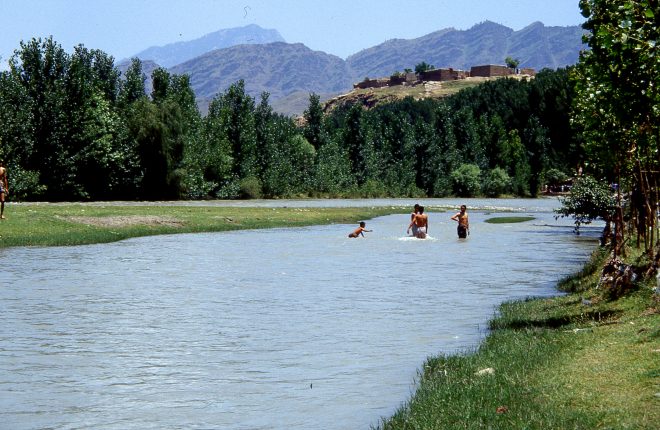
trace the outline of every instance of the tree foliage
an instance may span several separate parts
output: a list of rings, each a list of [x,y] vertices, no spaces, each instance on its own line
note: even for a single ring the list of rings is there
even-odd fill
[[[431,70],[435,68],[434,66],[429,64],[424,61],[423,61],[415,65],[414,72],[418,74]]]
[[[515,59],[509,56],[505,58],[505,63],[507,66],[508,67],[513,69],[517,68],[520,63],[520,61],[519,59]]]
[[[460,167],[451,173],[452,184],[455,194],[461,197],[473,197],[479,194],[481,183],[481,171],[478,165],[470,164],[462,164]]]
[[[660,138],[660,58],[657,44],[660,39],[660,10],[656,0],[629,0],[616,2],[607,0],[580,0],[580,9],[587,20],[583,27],[589,31],[584,38],[590,49],[582,53],[579,64],[574,73],[576,88],[574,123],[581,131],[589,161],[588,169],[594,174],[620,184],[631,192],[634,198],[630,199],[631,218],[637,221],[635,230],[642,236],[649,251],[657,239],[657,224],[658,186],[660,166],[660,156],[658,145]]]
[[[579,231],[579,227],[583,224],[588,224],[597,219],[601,219],[610,222],[614,215],[616,208],[616,200],[611,188],[607,183],[597,180],[590,176],[582,176],[575,181],[572,185],[571,191],[568,196],[561,199],[562,207],[556,210],[557,214],[562,217],[571,217],[574,219],[576,231]]]

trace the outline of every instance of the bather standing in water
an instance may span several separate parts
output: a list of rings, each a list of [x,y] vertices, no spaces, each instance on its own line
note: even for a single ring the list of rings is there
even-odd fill
[[[466,205],[461,205],[460,212],[451,217],[451,219],[458,222],[457,233],[459,238],[465,239],[469,234],[469,220],[468,215],[466,211]]]
[[[411,213],[411,217],[410,222],[413,223],[417,214],[419,213],[419,209],[420,205],[415,203],[414,207],[414,211]],[[417,226],[411,223],[412,227],[412,236],[416,237],[417,235]],[[410,231],[410,227],[409,225],[409,229]],[[408,233],[409,235],[409,230]]]
[[[424,214],[424,207],[419,205],[418,211],[413,218],[407,230],[409,234],[412,228],[414,237],[421,239],[425,239],[428,233],[428,215]]]

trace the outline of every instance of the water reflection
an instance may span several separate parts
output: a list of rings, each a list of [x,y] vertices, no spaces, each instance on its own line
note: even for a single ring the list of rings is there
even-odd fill
[[[572,236],[568,223],[557,223],[551,213],[534,211],[535,221],[519,224],[488,224],[484,212],[471,212],[472,237],[465,241],[456,240],[452,212],[430,212],[430,234],[435,240],[404,240],[407,218],[404,214],[369,220],[367,239],[346,239],[354,225],[344,225],[139,238],[112,244],[61,248],[15,248],[2,264],[0,298],[0,420],[11,429],[58,428],[121,429],[204,428],[256,429],[307,428],[365,428],[392,412],[409,396],[416,369],[428,355],[472,348],[484,334],[483,328],[499,302],[514,298],[555,294],[554,283],[580,265],[594,247],[594,234]]]

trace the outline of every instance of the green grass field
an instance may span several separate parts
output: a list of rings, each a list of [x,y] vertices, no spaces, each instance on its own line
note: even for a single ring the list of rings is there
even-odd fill
[[[0,221],[0,247],[23,246],[57,246],[112,242],[132,237],[166,234],[223,231],[261,228],[290,227],[336,223],[349,223],[397,212],[406,213],[408,208],[241,208],[202,206],[132,205],[124,206],[113,204],[50,204],[46,203],[24,204],[7,205],[5,212],[7,219]]]
[[[526,216],[503,216],[501,217],[495,217],[486,219],[484,222],[494,224],[514,223],[518,223],[530,221],[535,219],[534,217]]]

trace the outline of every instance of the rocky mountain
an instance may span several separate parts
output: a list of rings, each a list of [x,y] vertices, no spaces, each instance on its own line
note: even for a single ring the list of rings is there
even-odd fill
[[[265,44],[275,42],[283,42],[285,41],[278,31],[273,29],[264,29],[257,25],[252,24],[247,26],[221,30],[204,36],[195,40],[172,43],[164,46],[159,46],[151,47],[133,56],[145,60],[150,60],[166,68],[182,63],[213,50],[225,48],[237,45],[250,44]]]
[[[257,99],[263,91],[269,92],[272,100],[281,99],[302,90],[308,93],[338,93],[351,87],[351,74],[345,61],[338,57],[319,51],[313,51],[301,43],[291,44],[277,42],[263,45],[241,45],[213,51],[186,62],[170,68],[169,71],[176,74],[190,74],[191,84],[198,98],[212,99],[216,95],[223,92],[232,84],[241,79],[245,82],[246,92]]]
[[[350,56],[346,60],[353,74],[353,80],[359,81],[367,77],[383,77],[406,68],[414,69],[415,65],[423,61],[438,68],[452,68],[466,70],[475,65],[494,64],[502,64],[507,56],[520,60],[520,67],[530,67],[535,69],[563,67],[577,63],[579,51],[584,48],[581,38],[584,31],[580,26],[560,27],[546,27],[541,22],[536,22],[518,31],[496,23],[486,21],[463,31],[450,28],[442,30],[414,39],[393,39]]]

